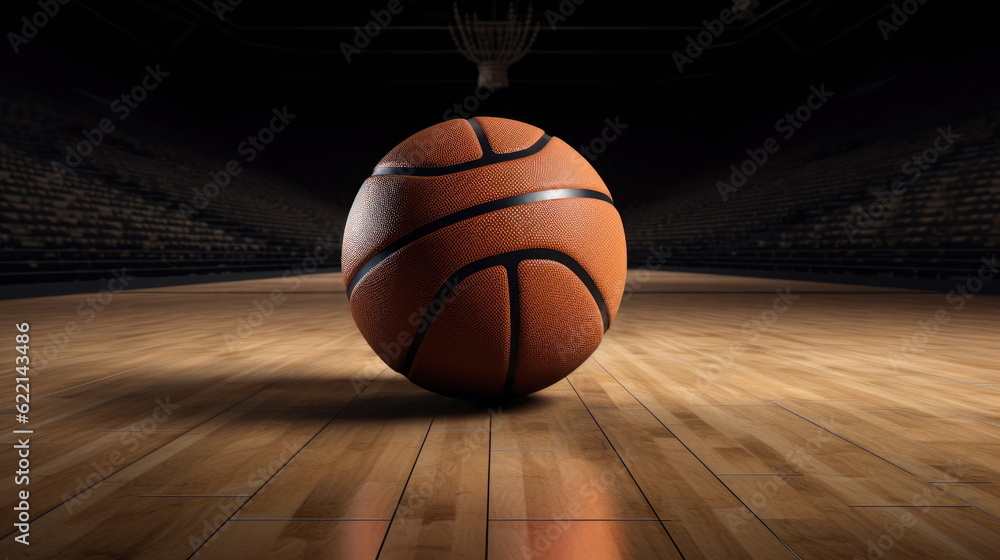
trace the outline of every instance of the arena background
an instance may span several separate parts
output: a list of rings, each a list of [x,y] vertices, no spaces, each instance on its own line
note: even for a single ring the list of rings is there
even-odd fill
[[[450,2],[402,3],[399,14],[361,50],[353,27],[373,20],[367,3],[334,9],[310,5],[240,4],[218,16],[207,2],[120,2],[110,6],[68,5],[32,37],[7,50],[3,82],[3,283],[22,284],[96,280],[125,265],[140,278],[285,270],[311,253],[320,237],[336,249],[352,197],[379,157],[408,134],[447,118],[493,114],[532,123],[580,148],[594,146],[588,157],[610,185],[626,227],[632,264],[640,266],[651,248],[671,252],[668,267],[905,283],[963,277],[998,240],[997,137],[996,40],[985,5],[972,9],[928,3],[893,24],[892,4],[811,1],[759,6],[757,19],[728,26],[701,52],[689,46],[726,5],[650,7],[617,3],[535,5],[533,18],[542,26],[529,54],[510,68],[511,88],[476,90],[476,65],[460,56],[446,27],[453,18]],[[285,109],[295,117],[250,163],[238,147],[268,123],[274,109]],[[110,104],[142,83],[148,67],[162,69],[161,81],[128,115]],[[104,118],[115,127],[77,166],[54,171]],[[731,166],[741,166],[772,137],[778,149],[737,188]],[[799,127],[780,122],[808,102],[813,86],[832,92]],[[243,171],[216,193],[209,183],[234,158]],[[940,155],[932,147],[940,129],[954,131],[955,138]],[[8,4],[27,17],[35,3]],[[935,161],[905,169],[906,162],[925,157]],[[620,132],[604,132],[610,122],[621,123]],[[335,252],[322,268],[340,265]]]
[[[256,0],[7,0],[0,9],[5,37],[0,75],[0,341],[0,419],[0,510],[0,558],[443,560],[828,560],[991,559],[1000,547],[998,245],[1000,241],[1000,40],[997,3],[932,0],[755,0],[657,3],[587,0],[458,3],[442,0],[323,2]],[[356,193],[382,155],[411,134],[449,118],[499,116],[528,122],[578,148],[605,180],[624,223],[630,264],[619,313],[597,349],[571,374],[539,392],[500,403],[457,400],[426,391],[387,367],[356,327],[339,267],[345,221]],[[449,28],[459,19],[503,20],[512,8],[517,20],[537,23],[537,34],[508,72],[509,87],[478,85],[478,64],[464,57]]]

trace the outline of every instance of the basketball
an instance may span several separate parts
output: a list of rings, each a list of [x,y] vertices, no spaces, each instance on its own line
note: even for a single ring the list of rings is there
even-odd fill
[[[883,560],[1000,559],[1000,104],[998,2],[723,0],[719,2],[452,1],[268,2],[92,2],[79,11],[67,0],[10,0],[0,100],[0,359],[6,450],[0,449],[0,560],[128,558],[224,560],[250,558],[385,560]]]
[[[490,117],[448,120],[425,129],[404,140],[379,161],[354,200],[345,227],[342,251],[342,274],[353,318],[364,339],[385,363],[417,385],[441,394],[462,398],[520,396],[548,387],[571,373],[595,351],[618,311],[626,280],[626,247],[623,225],[608,188],[587,160],[566,143],[534,126],[514,120]]]

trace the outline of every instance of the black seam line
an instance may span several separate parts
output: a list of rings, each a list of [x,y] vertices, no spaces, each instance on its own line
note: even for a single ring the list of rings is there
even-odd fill
[[[488,154],[492,155],[496,155],[491,146],[486,136],[484,131],[478,122],[473,118],[467,119],[467,121],[475,133],[484,157]]]
[[[595,282],[583,266],[569,255],[557,250],[545,248],[534,248],[513,251],[483,258],[463,266],[445,281],[428,306],[414,334],[405,359],[399,371],[408,377],[414,360],[427,330],[441,308],[446,303],[450,293],[466,278],[480,271],[497,266],[502,266],[508,269],[525,260],[547,260],[559,263],[570,269],[581,281],[591,294],[600,312],[605,332],[609,327],[609,318],[605,301]]]
[[[516,263],[511,263],[506,266],[508,281],[508,294],[510,302],[509,316],[510,326],[509,332],[510,336],[507,373],[502,395],[510,395],[511,393],[516,373],[520,338],[520,295],[519,282]]]
[[[546,200],[574,198],[592,198],[604,201],[613,205],[612,199],[603,193],[587,189],[567,188],[565,189],[552,189],[508,197],[480,204],[449,214],[415,229],[394,241],[364,263],[352,277],[346,291],[348,300],[357,285],[372,268],[398,250],[424,236],[464,220],[469,219],[491,212],[519,205]]]
[[[552,137],[544,133],[533,145],[525,149],[509,153],[499,154],[492,152],[485,152],[479,159],[452,165],[440,167],[377,167],[373,169],[372,175],[383,175],[430,176],[440,176],[465,171],[492,164],[518,159],[532,155],[542,150]]]

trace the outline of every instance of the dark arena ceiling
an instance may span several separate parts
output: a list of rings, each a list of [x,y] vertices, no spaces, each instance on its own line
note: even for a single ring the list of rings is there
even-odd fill
[[[326,166],[352,166],[344,189],[351,190],[379,156],[408,134],[442,120],[447,113],[505,116],[533,123],[576,144],[598,135],[606,119],[620,118],[633,131],[611,159],[620,166],[645,165],[679,170],[711,161],[711,152],[758,121],[768,121],[806,99],[810,86],[822,84],[858,96],[886,90],[882,104],[892,104],[894,96],[941,95],[958,78],[963,94],[993,95],[997,57],[996,3],[951,3],[940,0],[888,2],[829,0],[760,0],[751,17],[718,27],[714,23],[733,2],[640,2],[588,0],[521,1],[515,8],[523,17],[530,6],[540,31],[526,56],[509,68],[510,87],[476,98],[476,65],[459,54],[449,30],[455,8],[450,0],[343,2],[200,0],[140,0],[105,2],[71,0],[32,38],[5,53],[6,82],[47,96],[93,103],[117,97],[143,76],[146,65],[160,65],[170,76],[141,109],[149,119],[181,128],[224,147],[234,145],[276,106],[302,116],[275,148],[267,164],[327,181],[338,173],[316,171]],[[24,18],[40,10],[37,0],[5,2],[7,32],[20,32]],[[505,2],[459,2],[457,10],[488,20],[505,17],[509,8]],[[701,36],[705,49],[690,47]]]

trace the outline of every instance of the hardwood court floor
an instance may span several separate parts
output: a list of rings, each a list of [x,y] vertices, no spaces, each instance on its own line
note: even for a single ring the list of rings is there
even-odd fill
[[[28,425],[13,421],[14,372],[7,369],[0,398],[6,434],[0,467],[1,558],[225,559],[238,558],[575,560],[654,559],[998,558],[1000,530],[1000,298],[978,294],[959,310],[940,293],[663,272],[631,277],[631,293],[601,347],[577,372],[549,389],[493,410],[429,394],[383,366],[355,331],[337,275],[312,275],[293,291],[281,278],[116,293],[99,312],[88,311],[87,295],[1,301],[3,368],[14,367],[14,323],[31,322],[32,406]],[[14,427],[33,428],[30,452],[30,547],[14,543]],[[263,303],[274,289],[287,298],[272,308]]]

